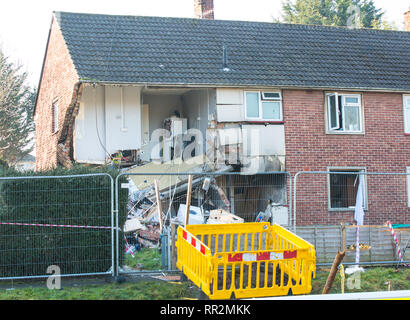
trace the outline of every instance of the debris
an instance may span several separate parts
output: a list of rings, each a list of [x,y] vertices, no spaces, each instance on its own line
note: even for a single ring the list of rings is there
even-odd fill
[[[160,233],[156,231],[158,230],[153,229],[152,231],[148,231],[142,230],[139,232],[139,236],[147,240],[154,241],[159,241],[160,239]]]
[[[210,168],[204,161],[198,161],[204,159],[197,157],[193,164],[177,159],[160,165],[151,163],[141,166],[130,168],[122,171],[139,174],[129,176],[127,183],[122,183],[120,187],[128,189],[129,194],[127,207],[128,211],[127,219],[123,229],[130,245],[134,245],[137,250],[144,248],[161,248],[161,234],[170,228],[172,224],[178,225],[195,224],[203,224],[210,210],[221,209],[229,211],[230,203],[225,194],[224,190],[218,186],[215,179],[214,168]],[[192,174],[170,175],[164,177],[163,172],[192,172]],[[233,167],[226,166],[219,168],[217,172],[231,171]],[[211,177],[203,177],[202,172],[214,172]],[[185,204],[180,204],[180,199],[184,199]],[[148,172],[157,174],[144,175]],[[196,176],[196,172],[201,175]],[[234,218],[235,222],[238,217]]]
[[[128,243],[126,237],[125,239],[126,247],[125,252],[126,254],[130,254],[133,258],[135,257],[136,247],[134,246],[130,246]]]
[[[125,232],[123,233],[134,232],[138,230],[146,230],[146,227],[141,223],[139,219],[135,218],[134,219],[130,219],[125,222],[123,230]]]
[[[268,222],[270,218],[270,214],[269,214],[265,211],[266,212],[261,212],[257,215],[256,222]]]
[[[345,273],[346,274],[351,275],[349,274],[353,274],[357,272],[365,272],[364,268],[357,266],[359,265],[354,265],[354,266],[346,268]]]
[[[146,248],[150,248],[155,249],[159,248],[160,244],[158,243],[153,242],[145,239],[141,237],[138,237],[137,240],[140,246]]]
[[[217,210],[212,210],[210,211],[210,215],[207,221],[207,224],[219,224],[238,223],[244,223],[244,219],[230,213],[230,212],[223,210],[219,209]]]
[[[207,177],[204,180],[204,182],[202,188],[203,190],[207,192],[209,189],[211,182],[211,178]]]
[[[221,199],[225,205],[222,209],[224,209],[228,211],[230,211],[230,203],[227,197],[222,189],[217,185],[215,180],[213,179],[211,182],[210,187],[214,189],[219,195]]]
[[[204,222],[204,217],[202,213],[201,207],[191,206],[189,208],[189,219],[188,224],[203,224]],[[186,221],[186,217],[187,207],[185,204],[181,204],[178,211],[177,217],[176,221],[180,223],[178,224],[184,224],[185,226]]]
[[[359,249],[362,250],[367,250],[371,249],[371,246],[363,243],[359,243]],[[350,251],[352,251],[356,250],[356,244],[353,244],[348,247],[349,252]]]
[[[180,276],[178,275],[174,276],[170,275],[163,275],[159,276],[152,276],[152,278],[160,280],[167,281],[171,282],[175,284],[181,284],[183,283],[179,282],[180,280]]]

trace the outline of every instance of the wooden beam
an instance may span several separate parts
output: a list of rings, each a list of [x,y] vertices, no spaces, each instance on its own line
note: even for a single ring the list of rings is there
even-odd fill
[[[163,225],[162,218],[162,208],[160,196],[159,189],[158,179],[154,181],[155,185],[155,191],[157,204],[158,216],[160,228],[160,235],[162,232]]]
[[[189,215],[190,207],[192,192],[192,184],[193,176],[191,175],[189,175],[188,182],[187,192],[186,205],[186,210],[185,225],[186,227],[189,223]]]

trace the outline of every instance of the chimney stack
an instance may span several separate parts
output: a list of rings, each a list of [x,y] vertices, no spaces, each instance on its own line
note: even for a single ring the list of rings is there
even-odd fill
[[[406,31],[410,32],[410,6],[409,9],[404,15],[404,19],[405,31]]]
[[[214,18],[214,7],[213,0],[194,0],[194,7],[195,17],[201,19],[209,19],[213,20]]]

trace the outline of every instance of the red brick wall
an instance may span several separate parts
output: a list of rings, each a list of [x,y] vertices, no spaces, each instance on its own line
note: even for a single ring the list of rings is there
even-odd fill
[[[402,95],[397,93],[362,93],[365,135],[334,135],[325,133],[325,116],[324,91],[283,90],[283,105],[286,141],[286,169],[293,175],[300,170],[311,171],[326,171],[328,167],[366,167],[367,172],[406,172],[406,166],[410,166],[410,137],[404,134],[403,104]],[[410,221],[410,210],[407,206],[407,192],[405,176],[398,177],[380,176],[382,177],[369,176],[367,180],[368,186],[368,210],[365,214],[365,224],[383,224],[389,219],[394,223],[402,223]],[[328,210],[327,181],[326,175],[319,176],[303,175],[298,178],[297,205],[297,225],[318,224],[337,224],[341,222],[353,222],[354,212],[334,212]]]
[[[196,18],[209,19],[214,19],[214,7],[213,0],[194,0],[194,10],[195,16]]]
[[[36,126],[36,170],[40,171],[57,166],[57,143],[65,116],[66,111],[72,100],[74,87],[78,80],[78,76],[68,52],[66,45],[55,19],[53,19],[49,41],[42,76],[36,108],[35,120]],[[59,127],[59,131],[53,135],[52,130],[52,105],[54,100],[58,100]]]

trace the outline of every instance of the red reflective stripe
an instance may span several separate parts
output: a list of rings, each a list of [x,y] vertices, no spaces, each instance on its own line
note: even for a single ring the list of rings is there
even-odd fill
[[[199,251],[197,247],[196,248],[197,243],[196,238],[192,236],[190,236],[190,243],[192,246],[203,254],[205,255],[205,246],[199,243],[200,247]],[[182,235],[185,240],[188,241],[188,234],[187,232],[183,230],[183,235]]]
[[[242,253],[240,254],[228,254],[228,262],[241,262],[243,259],[243,255]]]
[[[284,251],[283,256],[284,254],[284,259],[288,259],[297,258],[297,251]]]
[[[261,252],[263,253],[258,253],[256,257],[257,262],[258,261],[265,260],[270,260],[270,252]]]

